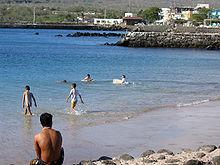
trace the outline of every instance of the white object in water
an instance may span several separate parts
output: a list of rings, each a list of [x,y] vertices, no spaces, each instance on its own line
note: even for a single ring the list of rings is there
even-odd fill
[[[124,82],[120,79],[113,79],[113,84],[129,84],[129,82],[125,81],[127,82]]]
[[[93,82],[94,80],[93,79],[89,80],[82,79],[81,81],[84,82]]]
[[[122,84],[122,80],[120,79],[113,79],[113,84]]]

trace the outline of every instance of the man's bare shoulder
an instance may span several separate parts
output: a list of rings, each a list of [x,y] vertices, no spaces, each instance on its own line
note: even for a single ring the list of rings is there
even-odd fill
[[[39,133],[35,135],[34,140],[36,143],[38,141],[41,133]]]
[[[53,132],[57,135],[61,137],[61,133],[57,130],[53,129]]]

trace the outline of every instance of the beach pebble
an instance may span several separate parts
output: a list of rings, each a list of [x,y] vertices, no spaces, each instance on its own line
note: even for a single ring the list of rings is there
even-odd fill
[[[129,160],[133,160],[135,158],[128,154],[124,154],[120,156],[120,159],[127,161]]]
[[[191,160],[187,161],[184,165],[203,165],[203,163],[201,161],[197,160]]]
[[[146,157],[151,155],[155,153],[153,150],[148,150],[144,152],[141,154],[141,157]]]
[[[181,161],[178,159],[169,159],[164,162],[166,163],[175,163]]]
[[[199,146],[198,151],[204,151],[209,153],[217,149],[218,148],[214,145],[204,145],[200,147]]]
[[[158,158],[158,160],[162,160],[166,159],[165,155],[160,155]]]
[[[196,156],[199,158],[201,158],[205,156],[207,154],[205,154],[201,152],[197,153],[196,152]]]
[[[173,155],[175,154],[171,151],[166,149],[160,149],[160,151],[159,149],[157,153],[167,153],[169,155]]]
[[[142,162],[148,164],[149,163],[153,163],[157,162],[157,160],[145,159],[144,158]]]
[[[103,160],[100,162],[104,165],[116,165],[116,163],[112,162],[114,161],[108,160]]]
[[[90,160],[83,160],[78,164],[81,165],[96,165]]]
[[[212,160],[213,164],[216,165],[220,165],[220,156],[215,156]]]

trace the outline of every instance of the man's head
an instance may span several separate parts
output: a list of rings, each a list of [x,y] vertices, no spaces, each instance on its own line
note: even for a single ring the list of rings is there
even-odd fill
[[[29,91],[30,90],[30,86],[26,85],[25,87],[26,88],[24,89]]]
[[[76,88],[76,83],[72,83],[71,87],[74,88]]]
[[[90,78],[90,74],[87,74],[87,77]]]
[[[42,115],[41,113],[40,119],[41,125],[44,127],[52,127],[52,118],[53,116],[51,114],[47,113],[43,113]]]

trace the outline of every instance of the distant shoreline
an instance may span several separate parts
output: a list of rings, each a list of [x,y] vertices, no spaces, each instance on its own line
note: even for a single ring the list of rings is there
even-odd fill
[[[131,28],[127,27],[115,26],[106,26],[88,25],[83,25],[85,24],[80,25],[64,23],[60,24],[56,23],[36,24],[24,24],[6,23],[0,23],[0,28],[9,28],[32,29],[58,29],[81,30],[98,30],[115,31],[124,31]]]

